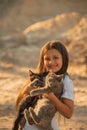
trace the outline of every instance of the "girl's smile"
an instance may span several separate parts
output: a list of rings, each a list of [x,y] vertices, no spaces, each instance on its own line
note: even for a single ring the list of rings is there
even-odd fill
[[[62,63],[63,65],[62,60],[62,56],[60,52],[55,49],[50,49],[52,50],[49,50],[45,53],[44,58],[44,66],[46,70],[47,71],[56,72],[60,70],[62,67]]]

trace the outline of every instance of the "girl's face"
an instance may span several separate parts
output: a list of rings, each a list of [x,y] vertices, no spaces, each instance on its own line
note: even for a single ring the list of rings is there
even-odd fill
[[[62,58],[62,56],[61,54],[58,50],[54,49],[50,49],[52,50],[49,50],[45,53],[44,58],[44,68],[47,70],[45,71],[54,72],[54,73],[58,71],[62,68],[63,63]]]

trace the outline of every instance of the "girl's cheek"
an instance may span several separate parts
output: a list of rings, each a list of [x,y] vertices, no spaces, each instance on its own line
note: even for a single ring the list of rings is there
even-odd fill
[[[48,67],[46,66],[48,66],[48,62],[44,62],[44,66]]]

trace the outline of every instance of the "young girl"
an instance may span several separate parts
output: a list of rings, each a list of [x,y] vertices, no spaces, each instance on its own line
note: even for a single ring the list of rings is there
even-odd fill
[[[38,73],[51,72],[53,72],[57,74],[64,74],[64,76],[62,80],[64,84],[64,88],[62,96],[62,101],[59,100],[54,94],[54,93],[45,94],[45,96],[47,96],[52,102],[54,104],[58,111],[54,116],[51,122],[51,127],[52,125],[53,130],[59,130],[58,119],[58,112],[63,115],[64,117],[69,118],[71,117],[73,112],[74,106],[73,95],[74,97],[73,90],[73,85],[72,81],[67,73],[67,71],[69,60],[68,53],[64,45],[61,43],[57,41],[51,41],[47,43],[42,47],[40,55],[39,63],[37,69]],[[26,124],[24,128],[24,130],[38,130],[36,126],[34,125],[30,125]],[[20,98],[20,101],[24,94],[25,95],[27,90],[27,86],[26,85],[24,89],[23,89],[18,97],[19,100]]]

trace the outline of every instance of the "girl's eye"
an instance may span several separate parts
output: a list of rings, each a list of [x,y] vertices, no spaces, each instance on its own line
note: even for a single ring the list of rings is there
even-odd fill
[[[48,61],[51,59],[47,57],[43,60]]]
[[[59,59],[59,57],[55,56],[54,59]]]

